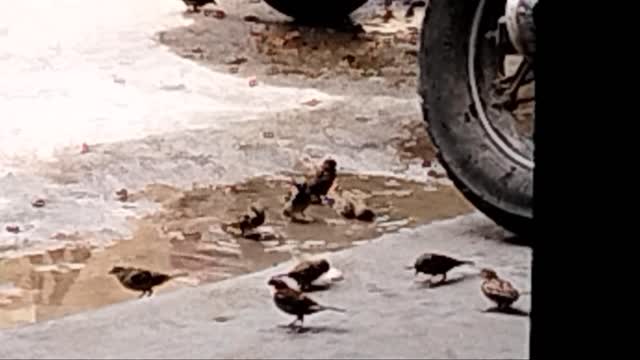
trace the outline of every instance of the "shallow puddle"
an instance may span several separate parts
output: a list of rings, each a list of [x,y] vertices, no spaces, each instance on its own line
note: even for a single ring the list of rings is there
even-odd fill
[[[296,256],[338,250],[365,243],[381,234],[467,213],[471,208],[453,187],[412,182],[386,177],[357,175],[341,175],[337,180],[339,188],[362,200],[378,215],[374,222],[364,222],[344,219],[330,207],[317,205],[309,208],[306,213],[315,220],[309,224],[290,223],[281,213],[284,195],[288,192],[288,176],[254,178],[244,183],[230,186],[194,187],[188,191],[157,184],[149,185],[144,191],[130,196],[128,201],[151,200],[160,203],[162,207],[160,211],[134,221],[135,232],[131,239],[125,239],[106,249],[91,249],[69,246],[39,254],[4,260],[1,264],[0,282],[14,285],[0,287],[0,328],[49,319],[96,308],[117,302],[135,298],[137,294],[124,290],[108,272],[113,265],[130,265],[171,273],[185,271],[191,276],[178,279],[158,289],[158,293],[180,286],[193,286],[263,269]],[[220,224],[235,220],[256,200],[267,207],[267,220],[262,227],[277,235],[277,239],[261,242],[237,237],[221,231]]]

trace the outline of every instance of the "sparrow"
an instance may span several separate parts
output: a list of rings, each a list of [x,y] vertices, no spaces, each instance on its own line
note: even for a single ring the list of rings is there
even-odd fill
[[[308,185],[311,196],[311,202],[314,204],[320,204],[323,197],[325,197],[331,188],[337,175],[336,172],[336,168],[337,164],[335,160],[331,159],[327,159],[322,164],[320,168],[308,182]]]
[[[184,273],[169,275],[138,268],[130,267],[114,266],[109,272],[109,274],[115,275],[119,281],[125,288],[136,291],[142,291],[140,298],[146,295],[150,297],[153,293],[153,287],[160,285],[174,278],[182,276],[187,276],[188,274]]]
[[[415,262],[413,269],[415,269],[415,274],[423,273],[431,276],[431,277],[440,275],[443,278],[436,284],[439,284],[446,281],[447,272],[454,268],[465,264],[474,265],[474,262],[470,261],[460,260],[444,255],[435,253],[425,253],[418,258]]]
[[[481,290],[484,296],[496,304],[498,310],[505,310],[511,307],[512,304],[518,300],[521,294],[509,281],[500,278],[494,270],[485,268],[481,270],[480,275],[484,280],[481,285]]]
[[[355,205],[353,201],[345,199],[339,203],[337,210],[339,214],[348,219],[356,219],[361,221],[370,222],[375,219],[375,213],[364,205],[363,204]]]
[[[222,228],[225,232],[230,227],[239,229],[243,237],[250,233],[254,231],[260,226],[264,224],[266,218],[265,213],[266,208],[257,204],[253,204],[249,206],[247,213],[243,214],[238,221],[232,223],[226,224],[222,224]]]
[[[297,322],[300,322],[299,330],[303,327],[304,316],[327,310],[330,310],[343,313],[347,311],[337,307],[321,305],[316,302],[299,291],[292,289],[282,280],[276,277],[274,277],[269,280],[268,285],[273,287],[275,291],[273,298],[275,305],[282,311],[288,314],[296,316],[296,319],[291,323],[286,326],[290,327],[294,327]]]
[[[293,184],[296,190],[296,193],[291,195],[285,206],[283,210],[283,215],[292,218],[296,218],[297,215],[301,215],[304,216],[304,211],[310,206],[311,202],[311,197],[310,193],[309,188],[306,182],[299,183],[294,181]]]
[[[311,288],[313,282],[329,271],[330,265],[326,259],[322,259],[318,260],[307,260],[299,263],[285,275],[293,279],[299,284],[302,291],[307,291]]]
[[[199,8],[207,4],[211,3],[215,5],[217,5],[216,1],[214,0],[182,0],[187,6],[191,6],[192,7],[191,12],[197,13],[199,12]]]

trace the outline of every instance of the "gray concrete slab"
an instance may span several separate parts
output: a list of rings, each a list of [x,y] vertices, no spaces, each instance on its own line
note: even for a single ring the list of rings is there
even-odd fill
[[[480,279],[471,275],[477,271],[472,268],[461,268],[452,272],[451,278],[464,277],[464,281],[432,289],[416,284],[412,272],[405,269],[422,251],[439,251],[474,260],[481,266],[491,266],[522,290],[529,289],[531,249],[507,244],[501,240],[506,234],[481,215],[474,214],[385,236],[369,244],[329,255],[331,262],[344,273],[345,279],[330,290],[311,294],[317,301],[349,309],[346,314],[323,313],[308,317],[306,323],[312,330],[302,334],[290,333],[276,325],[288,323],[291,319],[278,311],[273,304],[266,284],[268,277],[289,267],[289,263],[261,272],[201,287],[183,289],[150,298],[134,299],[95,311],[6,331],[0,333],[0,358],[506,358],[528,358],[529,318],[485,313],[481,311],[489,306],[479,291]],[[516,305],[524,310],[529,310],[529,297],[525,296]]]

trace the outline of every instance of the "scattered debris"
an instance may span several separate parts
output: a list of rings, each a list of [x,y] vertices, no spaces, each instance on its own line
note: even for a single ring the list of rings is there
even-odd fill
[[[241,56],[235,56],[230,58],[226,61],[227,66],[228,65],[240,65],[247,62],[249,60],[245,57]]]
[[[45,200],[43,199],[37,199],[32,202],[32,206],[36,208],[41,208],[45,206],[46,204]]]
[[[192,232],[188,232],[184,231],[182,233],[185,240],[190,241],[197,241],[201,240],[202,236],[202,234],[201,233],[196,231]]]
[[[83,143],[81,147],[81,154],[85,154],[89,152],[90,151],[89,146],[85,143]]]
[[[116,83],[122,85],[123,85],[127,82],[126,81],[125,79],[118,76],[114,74],[113,76],[112,74],[112,78],[115,84]]]
[[[270,139],[274,138],[275,135],[274,134],[272,131],[267,131],[263,132],[263,138]]]
[[[390,187],[400,187],[400,183],[396,180],[394,179],[390,179],[384,182],[384,184],[385,186]]]
[[[446,178],[446,174],[442,174],[435,171],[435,170],[432,169],[427,172],[427,175],[436,179],[439,179]]]
[[[307,106],[314,107],[321,103],[322,102],[314,98],[313,99],[303,102],[302,104]]]
[[[123,188],[115,192],[118,201],[122,202],[126,202],[128,199],[128,191],[125,189]]]
[[[222,10],[218,9],[206,9],[203,11],[203,15],[206,17],[212,17],[218,19],[223,19],[226,17],[226,13]]]
[[[403,220],[390,221],[382,223],[383,222],[379,223],[379,226],[383,228],[397,228],[406,226],[410,224],[410,219],[401,219]]]
[[[304,241],[300,246],[301,249],[308,249],[320,247],[324,247],[326,245],[326,241],[322,240],[306,240],[308,241]]]
[[[253,77],[249,78],[249,85],[250,87],[254,87],[258,85],[258,82],[256,77]]]
[[[373,191],[370,195],[377,196],[390,196],[399,197],[397,198],[407,197],[413,194],[413,192],[410,188],[405,190],[385,190]]]
[[[301,37],[301,33],[299,31],[295,30],[294,31],[290,31],[285,34],[284,39],[287,41],[293,40]]]

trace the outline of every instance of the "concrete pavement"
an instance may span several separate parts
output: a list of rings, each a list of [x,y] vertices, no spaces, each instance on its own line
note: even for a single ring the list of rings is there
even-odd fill
[[[473,276],[475,269],[461,268],[451,273],[451,277],[465,280],[433,289],[425,288],[414,282],[413,273],[403,268],[424,250],[440,251],[474,260],[481,266],[491,266],[522,290],[528,289],[530,281],[530,249],[507,244],[501,240],[506,234],[481,215],[474,214],[414,229],[386,235],[372,243],[330,255],[331,262],[344,273],[345,279],[330,290],[311,295],[320,302],[346,308],[347,314],[325,313],[309,316],[305,324],[313,329],[304,334],[292,334],[276,326],[292,320],[274,308],[266,282],[268,277],[289,267],[290,262],[262,272],[196,288],[187,288],[145,299],[134,299],[95,311],[0,333],[0,358],[458,358],[527,358],[529,318],[483,313],[488,304],[479,291],[480,279]],[[525,296],[515,305],[529,311],[529,296]]]

